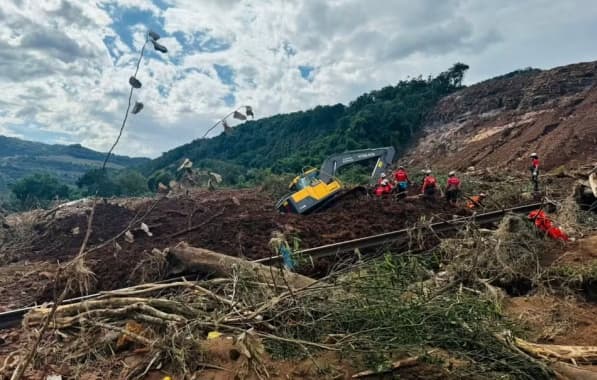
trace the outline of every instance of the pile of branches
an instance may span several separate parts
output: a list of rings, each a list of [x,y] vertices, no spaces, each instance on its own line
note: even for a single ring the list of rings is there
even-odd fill
[[[72,368],[84,363],[107,361],[119,351],[132,348],[147,353],[146,357],[133,368],[123,368],[118,378],[140,378],[152,368],[167,366],[183,373],[192,373],[202,368],[216,366],[208,364],[200,343],[212,332],[222,333],[246,341],[249,333],[255,343],[259,339],[277,340],[324,349],[333,349],[326,345],[275,335],[281,321],[274,317],[281,311],[296,305],[299,299],[307,294],[318,294],[322,296],[319,282],[301,289],[293,289],[273,275],[270,282],[241,268],[232,269],[231,276],[196,282],[185,281],[157,284],[145,284],[117,291],[106,292],[96,298],[72,304],[38,308],[29,313],[23,321],[23,328],[32,342],[36,339],[40,328],[45,324],[51,332],[37,348],[35,368],[42,368],[59,363],[66,363]],[[265,374],[259,355],[246,354],[247,366],[257,373]],[[24,356],[25,352],[17,352],[15,357]],[[243,352],[251,352],[252,348],[246,348]]]
[[[120,350],[132,350],[143,353],[143,359],[133,366],[121,367],[115,378],[142,378],[150,369],[160,368],[188,374],[207,368],[220,368],[202,347],[210,335],[215,333],[234,338],[235,346],[244,364],[235,370],[267,379],[269,370],[264,356],[283,357],[312,357],[320,351],[350,352],[365,365],[374,368],[387,368],[398,357],[423,357],[432,349],[441,348],[466,361],[466,368],[460,369],[459,376],[478,374],[513,373],[522,378],[549,378],[550,370],[513,349],[496,335],[509,327],[501,318],[494,302],[489,298],[452,283],[435,286],[424,285],[435,263],[432,257],[385,257],[368,262],[362,262],[343,269],[319,281],[300,287],[294,287],[272,275],[271,282],[242,268],[233,268],[228,276],[195,282],[184,281],[162,284],[145,284],[123,290],[104,293],[99,298],[57,307],[52,314],[52,308],[39,308],[27,315],[22,325],[34,340],[36,331],[48,318],[51,331],[39,346],[34,368],[42,368],[62,362],[73,368],[113,363]]]
[[[436,252],[446,266],[442,267],[464,283],[470,285],[481,282],[491,284],[505,289],[515,295],[521,295],[539,284],[545,271],[541,264],[542,258],[546,252],[561,250],[561,244],[547,239],[526,218],[513,214],[504,217],[496,230],[481,229],[473,224],[467,225],[456,237],[442,241]]]

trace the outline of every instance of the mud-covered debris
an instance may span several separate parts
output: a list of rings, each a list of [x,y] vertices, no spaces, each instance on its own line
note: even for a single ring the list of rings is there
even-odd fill
[[[142,223],[141,222],[140,229],[148,235],[146,236],[152,237],[153,235],[153,233],[152,233],[147,225],[148,224]]]
[[[129,243],[134,243],[134,236],[131,232],[127,230],[125,234],[124,233],[125,241]]]

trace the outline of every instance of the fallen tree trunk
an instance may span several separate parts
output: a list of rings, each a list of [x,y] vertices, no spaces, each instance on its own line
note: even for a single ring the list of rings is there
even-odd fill
[[[169,250],[167,257],[170,274],[178,274],[191,272],[212,273],[221,276],[232,276],[235,268],[245,272],[253,274],[259,280],[265,282],[273,282],[279,285],[288,284],[291,288],[298,289],[314,285],[317,281],[308,277],[285,270],[256,263],[251,262],[243,259],[226,255],[206,249],[192,247],[184,242]]]
[[[575,346],[561,345],[539,344],[531,343],[519,338],[515,338],[514,342],[517,347],[529,354],[535,357],[545,359],[555,359],[561,361],[576,363],[597,363],[597,346]]]

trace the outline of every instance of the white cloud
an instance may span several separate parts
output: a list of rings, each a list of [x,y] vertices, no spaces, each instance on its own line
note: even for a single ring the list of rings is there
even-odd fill
[[[411,76],[437,74],[458,60],[470,64],[469,83],[526,66],[546,67],[597,58],[597,49],[591,39],[596,31],[597,8],[592,0],[553,2],[545,0],[482,2],[471,0],[370,1],[346,0],[203,0],[172,0],[156,2],[149,0],[45,0],[0,0],[0,133],[27,136],[25,126],[33,124],[56,135],[55,141],[76,141],[96,149],[107,150],[117,134],[128,95],[128,78],[132,73],[144,36],[146,23],[166,32],[160,42],[170,50],[165,57],[149,48],[137,75],[144,85],[134,96],[146,105],[142,113],[132,116],[116,153],[153,155],[198,137],[216,120],[238,105],[251,104],[259,117],[351,100],[363,93]],[[313,68],[308,79],[302,78],[298,66]],[[224,67],[226,80],[221,80],[215,66]]]

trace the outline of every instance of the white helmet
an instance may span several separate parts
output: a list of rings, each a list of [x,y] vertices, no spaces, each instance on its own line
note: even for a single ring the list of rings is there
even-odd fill
[[[425,172],[425,174],[429,175],[433,172],[429,169],[427,169]]]
[[[385,178],[386,176],[386,175],[383,171],[380,175],[381,178]]]
[[[532,152],[530,156],[531,158],[538,157],[538,154],[533,152],[533,154]]]
[[[451,171],[447,174],[450,176],[455,176],[456,172],[455,171]]]

